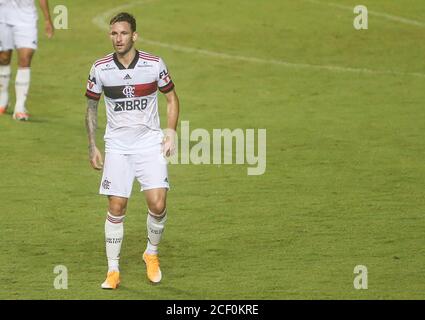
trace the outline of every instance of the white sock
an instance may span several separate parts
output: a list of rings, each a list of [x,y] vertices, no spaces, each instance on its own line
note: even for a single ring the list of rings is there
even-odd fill
[[[164,229],[167,218],[167,210],[165,209],[160,215],[154,215],[149,209],[148,212],[147,223],[148,241],[145,253],[149,254],[158,254],[158,246],[160,242]]]
[[[17,72],[15,83],[16,99],[16,103],[14,113],[20,112],[26,112],[25,104],[27,97],[29,89],[30,83],[30,68],[20,68]]]
[[[126,216],[113,216],[108,211],[107,217],[105,223],[105,234],[106,252],[108,263],[108,272],[115,271],[119,271],[119,263],[121,246],[124,234],[124,226],[123,221]]]
[[[5,107],[8,105],[9,95],[8,91],[9,83],[11,75],[11,69],[10,65],[6,65],[8,66],[0,66],[0,107]]]

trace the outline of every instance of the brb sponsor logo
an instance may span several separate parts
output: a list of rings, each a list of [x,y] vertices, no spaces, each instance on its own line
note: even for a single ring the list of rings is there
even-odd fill
[[[145,110],[148,104],[148,100],[144,98],[145,99],[130,100],[126,101],[116,102],[114,110],[115,112],[132,111],[136,110],[141,111]]]
[[[115,112],[132,111],[136,110],[141,111],[145,110],[146,109],[148,104],[148,100],[145,98],[141,99],[136,99],[124,101],[116,102],[114,110]],[[123,95],[127,98],[134,98],[135,96],[135,87],[130,85],[124,87],[122,91]]]

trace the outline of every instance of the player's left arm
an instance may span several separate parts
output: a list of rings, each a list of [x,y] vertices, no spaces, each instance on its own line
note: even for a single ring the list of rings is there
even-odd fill
[[[43,13],[44,18],[45,22],[45,30],[46,34],[49,39],[53,37],[54,31],[54,27],[51,18],[49,8],[48,0],[39,0],[40,7]]]
[[[167,104],[167,128],[165,131],[165,135],[163,143],[163,154],[168,157],[175,153],[175,143],[177,126],[179,114],[179,100],[177,95],[175,89],[174,89],[164,94],[166,98]]]

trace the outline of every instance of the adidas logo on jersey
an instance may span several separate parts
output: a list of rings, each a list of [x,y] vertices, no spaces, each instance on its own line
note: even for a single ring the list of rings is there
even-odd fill
[[[132,79],[128,73],[124,78],[124,80],[128,80]]]

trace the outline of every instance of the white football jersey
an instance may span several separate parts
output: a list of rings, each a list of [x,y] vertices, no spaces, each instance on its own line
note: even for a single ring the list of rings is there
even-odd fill
[[[104,139],[106,152],[126,154],[135,154],[162,141],[163,135],[160,125],[157,91],[164,93],[172,91],[174,86],[163,60],[146,52],[136,51],[136,56],[127,69],[119,62],[115,53],[110,54],[96,61],[92,66],[87,84],[86,96],[91,99],[99,100],[103,91],[106,108],[107,122]]]
[[[0,23],[6,23],[12,25],[25,26],[36,27],[38,18],[37,10],[35,5],[34,0],[0,0]]]

